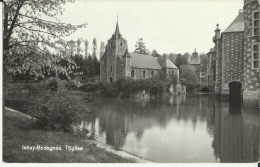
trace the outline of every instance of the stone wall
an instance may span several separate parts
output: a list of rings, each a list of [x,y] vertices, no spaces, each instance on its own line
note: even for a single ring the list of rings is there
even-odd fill
[[[245,33],[244,38],[245,36],[244,43],[245,48],[244,51],[244,67],[245,83],[245,87],[243,97],[243,99],[258,99],[257,95],[258,93],[260,79],[259,74],[260,69],[254,69],[253,66],[253,60],[252,62],[253,56],[253,45],[258,44],[258,45],[260,49],[260,37],[253,34],[253,12],[256,11],[260,11],[260,8],[259,1],[255,0],[245,0],[244,10],[245,24]]]
[[[234,81],[238,81],[242,83],[243,85],[244,79],[244,70],[243,66],[244,56],[244,32],[234,32],[230,33],[222,33],[222,70],[221,78],[222,76],[221,83],[221,94],[229,94],[229,82]]]
[[[222,93],[221,92],[221,88],[222,78],[221,74],[222,76],[222,40],[223,39],[219,38],[216,41],[216,72],[215,87],[215,92],[218,94]]]
[[[154,72],[154,76],[159,75],[161,71],[162,70],[149,69],[145,69],[131,68],[131,71],[134,70],[135,74],[133,79],[136,80],[151,78],[151,74],[152,70]],[[143,78],[143,71],[145,71],[145,78]]]

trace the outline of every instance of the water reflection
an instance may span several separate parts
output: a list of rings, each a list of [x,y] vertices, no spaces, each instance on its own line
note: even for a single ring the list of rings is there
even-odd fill
[[[213,95],[182,95],[180,96],[174,96],[166,97],[149,102],[141,102],[133,100],[125,100],[103,99],[101,103],[95,106],[96,110],[95,114],[90,118],[82,120],[81,122],[75,123],[76,127],[86,128],[91,132],[91,136],[97,140],[103,142],[112,146],[116,149],[121,149],[157,162],[253,162],[258,160],[258,155],[259,149],[258,145],[259,137],[258,109],[229,106],[229,104],[218,99]]]

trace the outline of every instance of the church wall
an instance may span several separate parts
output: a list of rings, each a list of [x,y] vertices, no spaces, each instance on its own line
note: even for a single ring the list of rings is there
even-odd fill
[[[146,79],[151,78],[151,72],[154,71],[154,76],[159,75],[161,70],[146,69],[135,68],[131,68],[131,72],[133,70],[135,71],[134,80]],[[147,71],[146,72],[145,78],[143,78],[143,71]]]
[[[115,69],[117,69],[116,73],[117,77],[117,80],[119,80],[123,78],[124,78],[125,74],[124,76],[124,69],[123,60],[118,57],[117,60],[117,68]]]
[[[222,70],[221,78],[222,76],[221,82],[222,80],[221,87],[221,94],[229,94],[229,82],[236,81],[242,82],[242,86],[244,82],[243,75],[244,71],[243,67],[244,53],[244,39],[243,41],[244,36],[244,32],[235,32],[233,33],[223,33],[222,36]]]
[[[106,54],[107,60],[107,65],[106,69],[107,73],[107,82],[110,82],[110,78],[111,76],[114,82],[116,79],[116,72],[117,68],[116,70],[117,64],[117,57],[115,51],[115,46],[111,46],[107,48],[107,56]]]
[[[243,94],[243,98],[244,100],[251,99],[259,99],[260,86],[259,85],[260,79],[259,68],[257,69],[253,69],[253,60],[252,62],[253,56],[253,45],[258,44],[258,45],[260,49],[260,37],[258,36],[254,36],[253,31],[252,24],[253,26],[253,12],[258,10],[260,12],[260,8],[259,1],[255,0],[247,0],[244,2],[246,2],[244,7],[245,15],[245,39],[244,43],[245,47],[244,55],[245,53],[244,61],[245,81],[245,89]]]

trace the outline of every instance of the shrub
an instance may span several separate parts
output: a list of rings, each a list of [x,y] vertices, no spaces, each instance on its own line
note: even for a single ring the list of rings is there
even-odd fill
[[[78,90],[80,90],[86,92],[96,91],[101,89],[101,85],[98,83],[87,83],[83,85],[78,88]]]
[[[71,128],[70,126],[74,120],[78,118],[80,112],[85,111],[85,107],[83,103],[75,97],[70,95],[70,93],[67,88],[67,84],[70,84],[65,81],[59,81],[55,79],[51,79],[49,83],[45,88],[40,91],[40,93],[30,99],[29,103],[26,108],[27,108],[28,114],[37,120],[36,122],[37,126],[45,130],[52,130],[63,131],[68,132]]]
[[[160,95],[166,90],[167,86],[167,84],[161,81],[152,79],[140,80],[136,80],[136,81],[129,79],[121,79],[123,80],[119,80],[116,82],[108,84],[102,86],[102,92],[105,96],[112,97],[120,97],[118,96],[125,98],[130,96],[132,94],[130,93],[135,93],[141,90],[146,90],[146,91],[154,94],[155,95]]]

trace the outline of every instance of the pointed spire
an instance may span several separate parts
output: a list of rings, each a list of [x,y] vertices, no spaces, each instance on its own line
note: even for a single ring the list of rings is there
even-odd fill
[[[114,36],[117,38],[119,38],[121,35],[119,30],[118,19],[118,13],[117,15],[117,21],[116,28]]]

